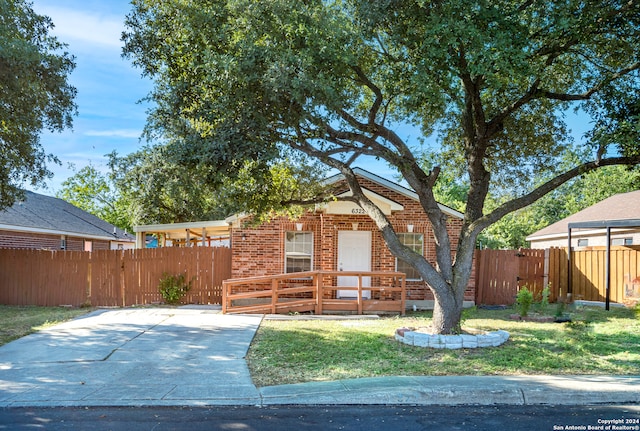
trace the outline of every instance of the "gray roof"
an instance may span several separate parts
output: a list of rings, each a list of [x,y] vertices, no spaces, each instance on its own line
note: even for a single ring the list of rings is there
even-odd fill
[[[617,194],[557,222],[530,235],[527,240],[537,239],[541,237],[567,235],[569,223],[588,222],[620,220],[632,220],[640,218],[640,190],[632,192]]]
[[[0,229],[77,236],[86,238],[123,241],[134,241],[133,236],[105,221],[61,199],[26,191],[24,200],[16,202],[12,207],[0,212]]]

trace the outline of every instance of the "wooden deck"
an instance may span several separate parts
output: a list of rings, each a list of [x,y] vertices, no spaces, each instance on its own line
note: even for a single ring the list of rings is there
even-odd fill
[[[406,297],[406,274],[397,272],[323,271],[305,272],[227,280],[223,282],[222,312],[227,313],[283,314],[311,312],[315,314],[336,314],[340,313],[361,314],[398,313],[404,316]]]

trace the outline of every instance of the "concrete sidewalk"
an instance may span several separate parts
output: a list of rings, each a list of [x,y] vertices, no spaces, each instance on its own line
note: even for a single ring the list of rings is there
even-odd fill
[[[564,376],[523,376],[383,377],[255,388],[244,358],[262,318],[257,315],[222,315],[219,311],[204,307],[99,310],[77,319],[28,336],[0,347],[0,407],[115,406],[174,406],[320,404],[406,404],[410,405],[513,404],[583,405],[605,403],[640,403],[640,377]]]

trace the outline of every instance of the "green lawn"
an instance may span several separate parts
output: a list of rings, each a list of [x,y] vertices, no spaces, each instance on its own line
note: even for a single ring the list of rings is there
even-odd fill
[[[10,306],[0,305],[0,345],[5,344],[11,341],[37,331],[45,327],[69,320],[93,310],[90,308],[83,308],[79,309],[60,307]]]
[[[405,317],[384,317],[374,320],[271,321],[264,320],[251,346],[247,360],[255,383],[259,386],[325,380],[392,375],[480,375],[503,374],[640,374],[640,321],[637,315],[639,309],[614,309],[608,312],[595,308],[580,308],[572,311],[572,323],[538,323],[515,321],[508,317],[514,310],[481,310],[473,309],[465,311],[463,327],[487,330],[505,329],[511,333],[511,339],[502,346],[494,348],[451,350],[440,350],[408,346],[395,341],[394,333],[397,328],[429,326],[430,313],[411,313]],[[93,310],[52,307],[20,307],[0,306],[0,345],[48,326],[74,318]]]
[[[248,362],[254,381],[258,386],[315,381],[393,375],[591,374],[640,374],[640,322],[633,309],[614,309],[608,312],[595,308],[572,309],[572,323],[537,323],[516,321],[509,318],[513,310],[483,310],[473,309],[465,311],[463,328],[490,330],[502,329],[510,332],[511,338],[505,345],[496,348],[441,350],[408,346],[394,341],[395,328],[429,326],[430,313],[413,313],[404,317],[384,317],[377,320],[326,321],[263,321],[249,351]]]

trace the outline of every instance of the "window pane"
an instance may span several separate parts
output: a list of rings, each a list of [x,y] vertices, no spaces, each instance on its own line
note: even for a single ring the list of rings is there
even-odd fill
[[[286,232],[285,241],[285,273],[299,272],[304,271],[310,271],[312,268],[313,242],[313,236],[312,232]]]
[[[400,233],[398,236],[400,241],[406,246],[410,248],[417,253],[424,256],[424,235],[420,233]],[[418,272],[411,266],[400,259],[396,259],[396,268],[398,272],[402,272],[406,274],[408,280],[420,280],[422,279]]]

